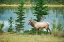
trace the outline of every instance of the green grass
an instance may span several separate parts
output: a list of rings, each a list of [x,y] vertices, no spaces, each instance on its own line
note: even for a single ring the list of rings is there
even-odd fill
[[[27,35],[19,34],[15,34],[17,33],[12,34],[8,33],[3,33],[5,34],[0,35],[0,42],[64,42],[64,38],[59,37],[61,38],[57,37],[55,37],[51,35],[47,34],[49,35],[43,35],[45,34],[39,35],[31,35],[25,34]]]

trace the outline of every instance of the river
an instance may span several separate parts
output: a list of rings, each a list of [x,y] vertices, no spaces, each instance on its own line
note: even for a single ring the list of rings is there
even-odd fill
[[[16,12],[18,9],[17,9],[18,7],[0,7],[0,23],[4,21],[4,27],[3,27],[3,31],[5,31],[6,32],[9,26],[8,20],[10,18],[11,15],[13,19],[13,28],[15,28],[15,21],[17,19],[17,14],[13,12]],[[49,22],[50,23],[50,30],[52,28],[52,23],[55,18],[56,21],[59,21],[60,19],[61,22],[63,27],[64,26],[64,7],[50,7],[48,8],[49,9],[49,11],[48,10],[49,14],[44,16],[44,18],[42,18],[42,20],[41,20],[43,22],[45,21],[45,22]],[[36,17],[33,15],[33,9],[31,7],[25,7],[24,13],[25,12],[25,16],[26,17],[24,21],[26,22],[24,23],[24,30],[30,30],[32,27],[30,25],[28,25],[28,23],[32,16],[33,19],[35,19]],[[33,21],[34,21],[34,20]]]

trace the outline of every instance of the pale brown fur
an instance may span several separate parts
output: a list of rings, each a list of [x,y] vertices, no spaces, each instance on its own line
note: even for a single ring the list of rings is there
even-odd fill
[[[47,34],[49,29],[50,33],[51,35],[51,32],[49,28],[49,23],[47,22],[34,22],[31,20],[30,19],[29,23],[31,26],[35,28],[39,31],[39,29],[44,28],[47,30]]]

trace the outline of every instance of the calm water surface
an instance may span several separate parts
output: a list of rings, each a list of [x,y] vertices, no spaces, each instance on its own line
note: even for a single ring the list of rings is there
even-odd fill
[[[44,16],[44,18],[40,21],[44,22],[43,21],[47,22],[46,21],[50,23],[50,28],[52,28],[52,23],[54,19],[57,21],[61,20],[62,25],[64,28],[64,7],[55,7],[51,8],[50,6],[49,10],[49,14]],[[13,25],[13,29],[15,25],[15,21],[17,18],[17,14],[13,12],[16,12],[17,11],[17,7],[0,7],[0,23],[4,21],[5,26],[3,28],[4,31],[7,31],[7,29],[9,26],[8,20],[10,17],[11,15],[12,17],[14,22]],[[26,17],[24,21],[25,21],[24,26],[25,31],[26,30],[30,30],[32,28],[29,24],[28,26],[28,23],[32,16],[34,18],[32,19],[36,19],[36,18],[33,14],[33,9],[30,7],[26,7],[24,11],[25,11],[25,17]],[[34,21],[34,20],[33,20],[33,21]]]

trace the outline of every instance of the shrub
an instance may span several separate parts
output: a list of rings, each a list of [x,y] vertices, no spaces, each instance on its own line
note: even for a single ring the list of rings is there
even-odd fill
[[[32,35],[37,34],[38,34],[38,30],[37,30],[34,28],[30,29],[32,30],[26,30],[25,29],[24,34],[34,34]],[[43,31],[43,29],[40,29],[39,32],[39,34],[46,34],[46,31]]]
[[[0,23],[0,34],[4,33],[3,32],[2,28],[4,27],[4,22],[2,23]]]
[[[64,37],[63,28],[62,24],[61,24],[60,20],[58,21],[57,22],[54,18],[52,25],[52,35],[60,37]]]

